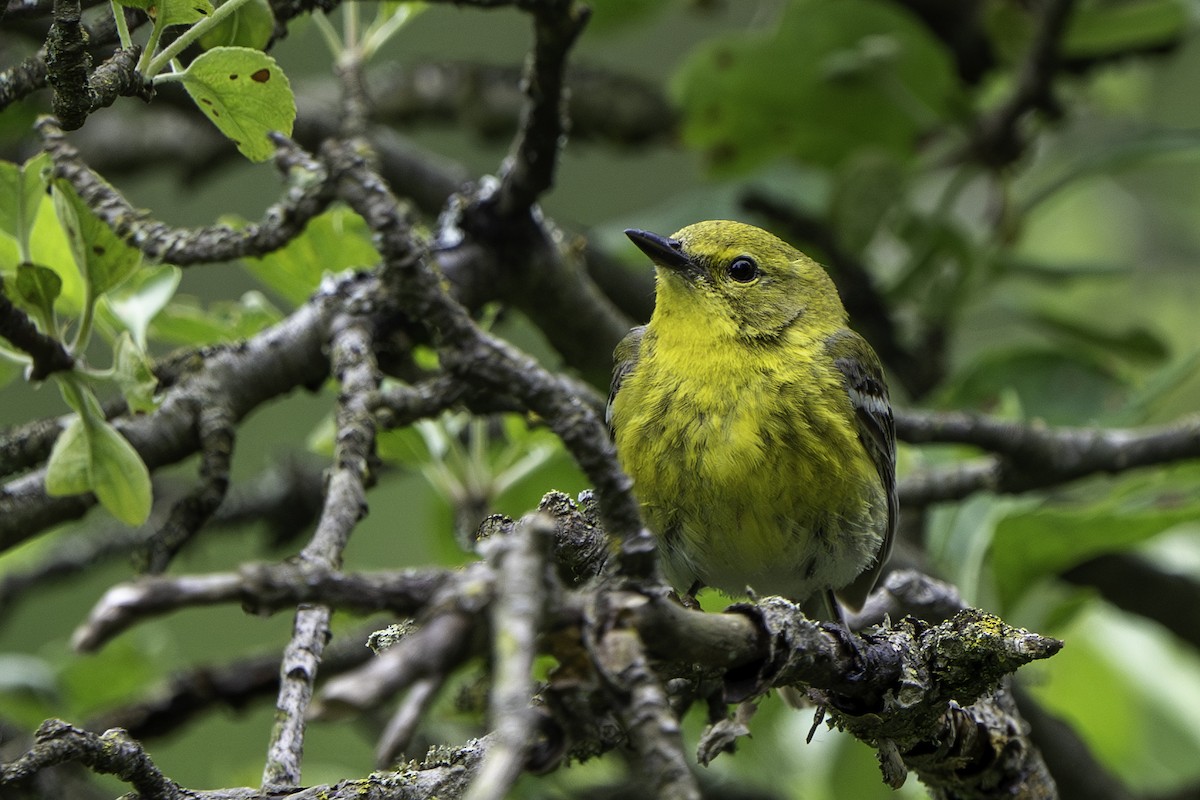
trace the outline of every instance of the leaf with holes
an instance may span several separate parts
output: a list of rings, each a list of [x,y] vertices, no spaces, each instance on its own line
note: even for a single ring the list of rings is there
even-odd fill
[[[241,153],[253,161],[265,161],[273,155],[275,148],[268,138],[269,132],[278,131],[290,136],[296,113],[295,102],[287,77],[273,59],[261,51],[242,47],[219,47],[208,51],[197,57],[181,75],[185,89],[200,108],[221,131],[235,143]]]
[[[160,22],[163,27],[177,25],[191,25],[212,15],[214,8],[210,0],[155,0],[153,12],[160,18]]]

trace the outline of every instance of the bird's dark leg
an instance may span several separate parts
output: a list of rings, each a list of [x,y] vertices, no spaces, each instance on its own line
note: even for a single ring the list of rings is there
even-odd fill
[[[696,579],[692,584],[686,594],[676,596],[684,607],[693,610],[701,610],[701,607],[696,597],[699,591],[704,588],[704,584],[700,581]]]
[[[824,599],[830,619],[837,623],[843,644],[852,654],[856,673],[861,674],[865,668],[865,659],[863,655],[859,640],[853,633],[849,627],[844,610],[838,601],[833,590],[829,589],[824,592]]]

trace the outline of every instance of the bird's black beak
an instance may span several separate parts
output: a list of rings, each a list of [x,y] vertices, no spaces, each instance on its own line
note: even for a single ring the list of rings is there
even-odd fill
[[[678,273],[690,273],[695,269],[691,261],[682,251],[682,244],[679,240],[666,237],[653,233],[636,229],[626,229],[625,234],[638,248],[647,255],[654,264]]]

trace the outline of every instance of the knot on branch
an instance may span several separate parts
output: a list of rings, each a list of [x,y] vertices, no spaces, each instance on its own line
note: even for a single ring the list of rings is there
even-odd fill
[[[103,107],[111,106],[121,96],[137,97],[148,103],[153,99],[155,92],[153,84],[135,69],[143,48],[138,45],[134,45],[128,48],[119,48],[93,72],[88,81],[88,87],[90,98],[90,111],[95,111]]]

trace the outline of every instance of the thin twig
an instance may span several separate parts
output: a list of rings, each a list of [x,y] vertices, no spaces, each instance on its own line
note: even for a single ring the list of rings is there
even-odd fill
[[[39,331],[34,323],[25,312],[15,306],[4,292],[4,281],[0,276],[0,336],[7,340],[14,346],[28,354],[32,360],[32,367],[29,376],[30,380],[38,381],[43,380],[55,372],[70,370],[74,367],[74,359],[60,341]]]
[[[185,497],[175,503],[167,520],[145,544],[138,559],[147,571],[156,574],[165,571],[175,556],[209,520],[222,503],[228,489],[230,466],[236,431],[234,421],[228,408],[221,405],[203,404],[196,410],[197,426],[201,447],[200,484]]]
[[[641,523],[639,509],[631,493],[631,482],[618,465],[614,448],[603,423],[567,383],[512,346],[482,331],[459,304],[443,290],[439,276],[425,251],[412,236],[409,225],[386,186],[355,151],[335,143],[326,149],[326,158],[338,182],[339,196],[366,220],[384,260],[381,276],[390,293],[414,319],[423,320],[437,332],[439,349],[444,368],[467,381],[512,395],[543,417],[568,448],[598,491],[607,530],[621,541],[621,561],[630,577],[648,576],[654,568],[654,541]]]
[[[321,166],[300,149],[283,139],[277,140],[276,166],[293,180],[281,199],[266,210],[261,221],[236,230],[225,225],[193,229],[176,228],[152,219],[145,212],[135,208],[119,193],[92,171],[80,158],[77,150],[65,141],[61,130],[52,118],[42,117],[37,126],[47,151],[53,160],[55,176],[66,179],[93,212],[123,240],[144,253],[148,258],[181,266],[226,261],[248,256],[260,256],[283,247],[303,230],[308,221],[326,209],[332,198],[331,187],[325,179]]]
[[[370,477],[376,430],[367,399],[378,387],[379,380],[372,349],[372,333],[360,317],[344,316],[334,318],[331,339],[331,368],[341,387],[335,418],[337,430],[333,468],[329,474],[324,511],[311,540],[298,556],[305,569],[320,573],[340,570],[343,551],[353,528],[366,513],[365,489]],[[277,702],[277,714],[263,775],[264,790],[299,785],[307,714],[322,653],[330,635],[329,624],[331,609],[325,605],[301,606],[297,611],[292,639],[286,648],[280,665],[280,690]]]
[[[919,473],[902,479],[899,489],[902,505],[910,506],[961,498],[980,490],[1014,493],[1046,488],[1097,473],[1116,473],[1140,467],[1200,458],[1200,416],[1187,417],[1171,424],[1143,429],[1055,428],[1038,423],[1026,423],[961,412],[927,412],[903,409],[895,411],[897,437],[911,444],[950,443],[974,445],[996,454],[993,458],[959,464],[951,469]]]
[[[1026,138],[1020,129],[1021,123],[1030,111],[1040,110],[1053,118],[1061,113],[1053,91],[1054,81],[1058,74],[1062,40],[1076,0],[1042,0],[1036,29],[1029,49],[1021,65],[1012,94],[987,116],[977,121],[971,147],[974,156],[994,168],[1004,167],[1019,158],[1026,148]]]
[[[490,608],[492,642],[493,678],[489,699],[489,713],[493,728],[493,741],[466,800],[502,800],[519,776],[537,731],[530,704],[534,688],[532,669],[537,650],[537,639],[542,630],[546,598],[545,575],[547,547],[555,531],[554,521],[546,515],[531,515],[519,521],[510,537],[491,537],[482,549],[497,571],[497,594]]]

